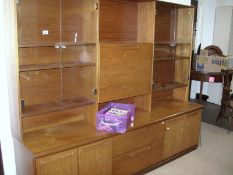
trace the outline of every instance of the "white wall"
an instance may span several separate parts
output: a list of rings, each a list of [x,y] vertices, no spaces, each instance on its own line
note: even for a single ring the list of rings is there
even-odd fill
[[[0,90],[0,112],[1,110],[0,119],[0,137],[2,150],[3,162],[4,167],[5,175],[16,175],[15,151],[14,150],[13,137],[20,140],[19,121],[18,114],[19,116],[18,109],[18,104],[17,70],[17,66],[16,68],[17,62],[16,45],[15,10],[15,0],[0,0],[0,35],[1,41],[0,39],[1,44],[0,51],[0,83],[1,81]]]
[[[199,43],[201,43],[203,48],[209,45],[212,45],[213,41],[214,24],[215,18],[215,11],[217,7],[224,6],[233,6],[233,0],[198,0],[198,5],[197,24],[197,30],[196,43],[196,47],[198,47]]]
[[[160,1],[169,2],[179,4],[186,5],[190,5],[191,4],[191,0],[158,0]]]

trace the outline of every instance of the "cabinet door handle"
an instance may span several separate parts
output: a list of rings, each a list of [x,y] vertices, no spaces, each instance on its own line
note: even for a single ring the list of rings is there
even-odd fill
[[[170,128],[168,127],[165,129],[170,130]]]
[[[163,125],[166,123],[164,122],[160,123]]]

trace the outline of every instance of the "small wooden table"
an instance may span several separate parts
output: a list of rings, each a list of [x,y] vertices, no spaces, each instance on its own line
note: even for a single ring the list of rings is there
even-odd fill
[[[209,82],[209,78],[212,77],[216,78],[214,80],[214,82],[218,82],[221,83],[222,81],[222,73],[220,72],[209,72],[199,71],[191,70],[191,80],[196,80],[201,82],[200,85],[200,90],[199,101],[203,100],[202,99],[203,87],[203,83],[205,82]]]

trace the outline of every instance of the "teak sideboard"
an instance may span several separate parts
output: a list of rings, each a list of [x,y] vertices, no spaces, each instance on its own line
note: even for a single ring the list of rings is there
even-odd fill
[[[142,174],[197,148],[199,141],[200,122],[202,106],[188,102],[190,66],[192,48],[193,22],[194,9],[191,7],[151,0],[18,0],[17,5],[19,67],[20,114],[22,137],[22,144],[31,153],[26,155],[28,160],[32,160],[34,175],[81,175]],[[132,103],[136,105],[135,120],[124,134],[109,133],[102,131],[96,131],[96,112],[110,102]]]

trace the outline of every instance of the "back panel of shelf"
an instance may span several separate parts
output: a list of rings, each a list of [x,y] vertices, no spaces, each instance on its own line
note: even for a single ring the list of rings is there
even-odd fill
[[[136,1],[126,1],[104,0],[100,0],[100,12],[99,17],[100,15],[99,30],[99,39],[101,43],[106,42],[124,42],[128,43],[143,42],[148,42],[153,43],[154,33],[153,34],[154,24],[155,2],[153,1],[140,2]]]

